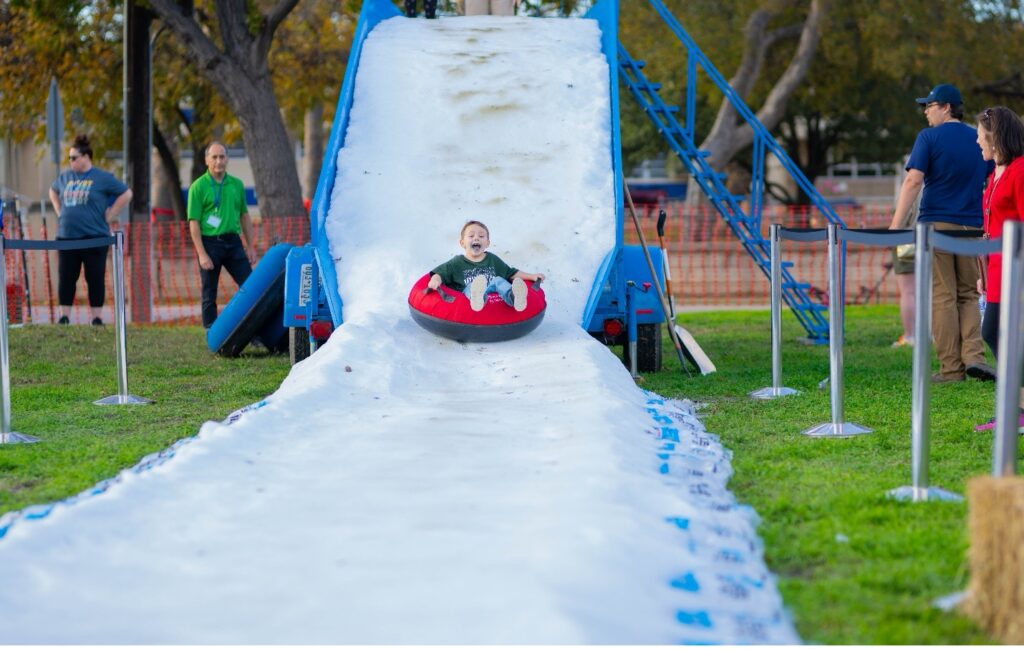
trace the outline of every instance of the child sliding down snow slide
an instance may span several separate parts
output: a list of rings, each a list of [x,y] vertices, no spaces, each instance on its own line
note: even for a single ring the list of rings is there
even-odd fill
[[[519,312],[526,310],[527,288],[524,280],[538,282],[544,279],[543,274],[531,274],[512,268],[494,254],[485,252],[490,245],[489,232],[486,226],[478,221],[468,221],[462,228],[459,243],[466,253],[456,256],[435,268],[429,281],[428,288],[437,290],[441,284],[465,294],[470,300],[473,311],[481,311],[487,295],[493,293],[500,295],[505,302]]]

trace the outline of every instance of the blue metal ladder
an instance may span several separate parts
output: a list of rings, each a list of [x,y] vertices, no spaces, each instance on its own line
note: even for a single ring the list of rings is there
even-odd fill
[[[620,76],[660,134],[665,139],[730,228],[740,239],[744,248],[766,275],[770,278],[770,248],[768,240],[761,235],[761,221],[765,180],[765,153],[772,153],[829,222],[844,225],[835,212],[737,94],[660,0],[648,0],[687,50],[686,110],[684,124],[675,119],[680,107],[666,104],[659,95],[661,85],[648,81],[643,72],[644,62],[633,58],[620,42],[618,46],[618,61]],[[753,173],[749,212],[745,212],[741,203],[747,197],[730,193],[724,183],[727,174],[714,171],[707,160],[708,152],[699,150],[695,142],[696,92],[697,72],[701,68],[754,131],[753,152]],[[782,261],[782,296],[813,342],[825,342],[828,338],[827,306],[812,302],[808,294],[811,284],[796,281],[790,271],[793,262]]]

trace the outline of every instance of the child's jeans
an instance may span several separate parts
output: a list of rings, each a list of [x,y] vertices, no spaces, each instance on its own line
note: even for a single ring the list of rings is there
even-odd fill
[[[484,297],[492,293],[496,293],[501,296],[507,305],[513,306],[514,300],[511,283],[499,276],[494,276],[489,282],[484,292]],[[471,284],[467,284],[463,292],[466,297],[471,299]]]

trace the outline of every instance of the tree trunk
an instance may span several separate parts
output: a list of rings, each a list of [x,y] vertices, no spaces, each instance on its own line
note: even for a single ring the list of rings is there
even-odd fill
[[[253,85],[242,88],[242,96],[237,98],[228,97],[229,104],[235,111],[242,129],[246,152],[257,184],[257,195],[261,217],[294,216],[303,215],[302,194],[291,143],[268,74],[257,80]]]
[[[160,129],[154,123],[153,128],[153,135],[154,147],[159,157],[160,163],[159,171],[154,177],[154,183],[152,203],[154,207],[170,207],[175,213],[176,218],[182,220],[187,219],[187,208],[182,193],[182,187],[178,165],[177,147],[172,148],[171,143],[167,141]]]
[[[820,27],[827,9],[827,0],[812,0],[808,15],[801,28],[791,26],[767,32],[766,27],[772,16],[768,9],[757,10],[748,20],[744,30],[746,39],[741,65],[730,82],[739,97],[745,100],[760,74],[766,54],[773,44],[800,33],[799,45],[786,70],[773,87],[756,116],[768,131],[772,131],[784,116],[788,99],[805,76],[813,60],[820,37]],[[728,98],[724,98],[712,129],[698,148],[709,151],[708,162],[715,171],[723,171],[736,154],[752,144],[755,132],[745,121],[741,121],[739,113]],[[688,188],[688,198],[691,203],[699,202],[703,197],[695,181],[691,178]]]
[[[214,43],[192,15],[187,15],[176,0],[149,0],[149,4],[180,41],[188,55],[222,96],[236,115],[242,128],[245,147],[254,175],[261,214],[265,216],[286,216],[303,214],[302,196],[293,152],[271,81],[267,63],[267,56],[275,29],[295,6],[299,0],[279,0],[266,14],[250,15],[250,4],[243,0],[219,0],[214,4],[223,51]],[[259,25],[255,34],[249,25]]]
[[[311,200],[315,192],[318,182],[324,154],[323,103],[317,102],[304,114],[304,134],[303,181],[303,194],[304,198]]]

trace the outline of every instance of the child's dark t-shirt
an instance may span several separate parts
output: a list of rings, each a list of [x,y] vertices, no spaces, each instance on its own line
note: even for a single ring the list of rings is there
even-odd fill
[[[432,273],[440,276],[444,285],[461,292],[479,275],[485,276],[489,282],[494,277],[501,277],[509,281],[519,270],[509,266],[497,256],[486,251],[484,259],[479,262],[474,262],[468,259],[463,255],[458,255],[446,262],[433,269]]]

